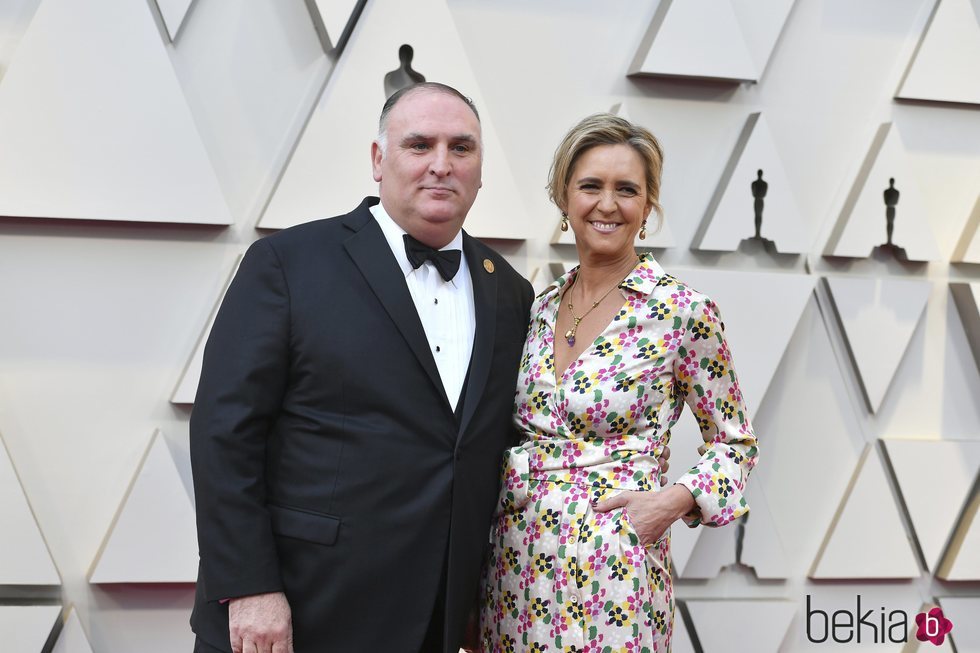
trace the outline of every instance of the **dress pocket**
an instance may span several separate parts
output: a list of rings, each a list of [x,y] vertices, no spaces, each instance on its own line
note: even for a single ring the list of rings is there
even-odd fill
[[[504,451],[502,466],[502,475],[497,505],[497,514],[521,510],[529,502],[529,454],[524,447],[512,447]]]

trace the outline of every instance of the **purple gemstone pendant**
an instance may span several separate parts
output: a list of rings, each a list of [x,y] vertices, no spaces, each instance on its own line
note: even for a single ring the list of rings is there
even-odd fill
[[[569,346],[574,346],[575,342],[575,336],[574,331],[570,330],[565,333],[565,338]]]

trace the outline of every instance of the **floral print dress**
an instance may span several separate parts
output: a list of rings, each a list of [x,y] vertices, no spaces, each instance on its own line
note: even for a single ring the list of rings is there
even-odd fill
[[[484,591],[480,627],[484,651],[662,652],[670,651],[674,604],[669,563],[669,530],[656,542],[644,548],[624,508],[598,514],[590,502],[626,491],[658,491],[658,459],[686,402],[696,415],[704,441],[698,464],[676,481],[691,490],[697,507],[683,519],[690,526],[727,524],[748,511],[743,494],[745,479],[757,460],[757,448],[716,307],[709,299],[665,273],[651,255],[644,255],[620,285],[625,305],[590,346],[557,379],[554,360],[555,322],[563,288],[575,278],[576,267],[537,297],[520,367],[514,419],[522,434],[522,444],[505,452],[501,492],[483,584]]]

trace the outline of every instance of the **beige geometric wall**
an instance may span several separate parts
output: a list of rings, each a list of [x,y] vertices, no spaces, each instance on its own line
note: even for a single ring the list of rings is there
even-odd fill
[[[968,53],[980,51],[980,8],[976,0],[727,0],[711,3],[682,0],[494,0],[238,2],[234,0],[7,0],[0,10],[0,516],[0,630],[26,652],[59,640],[59,651],[168,653],[189,650],[195,551],[187,426],[200,366],[200,346],[241,251],[268,231],[343,210],[370,189],[369,147],[383,96],[383,73],[397,66],[397,46],[412,44],[420,73],[455,84],[478,100],[487,138],[486,177],[468,228],[500,251],[540,289],[576,259],[573,240],[557,237],[558,214],[543,190],[553,149],[567,128],[585,114],[613,107],[656,132],[667,153],[661,197],[670,228],[644,242],[667,270],[715,298],[726,322],[762,451],[748,490],[753,510],[740,526],[715,531],[674,528],[678,651],[809,651],[827,647],[807,641],[806,601],[825,611],[868,606],[914,613],[938,602],[954,622],[952,641],[962,653],[980,641],[975,609],[980,602],[980,453],[980,253],[980,104]],[[679,473],[696,457],[697,427],[687,414],[674,432],[672,469]],[[769,181],[762,232],[775,246],[752,240],[756,169]],[[896,177],[895,252],[884,247],[888,178]],[[753,636],[734,641],[724,635],[740,628]]]

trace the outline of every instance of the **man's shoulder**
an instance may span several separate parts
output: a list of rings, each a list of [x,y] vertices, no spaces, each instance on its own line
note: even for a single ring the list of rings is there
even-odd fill
[[[321,246],[325,242],[335,241],[339,242],[349,236],[371,218],[369,207],[371,198],[366,198],[360,205],[348,213],[327,218],[316,219],[283,229],[265,237],[266,244],[278,249],[282,248],[291,249],[298,247]]]

